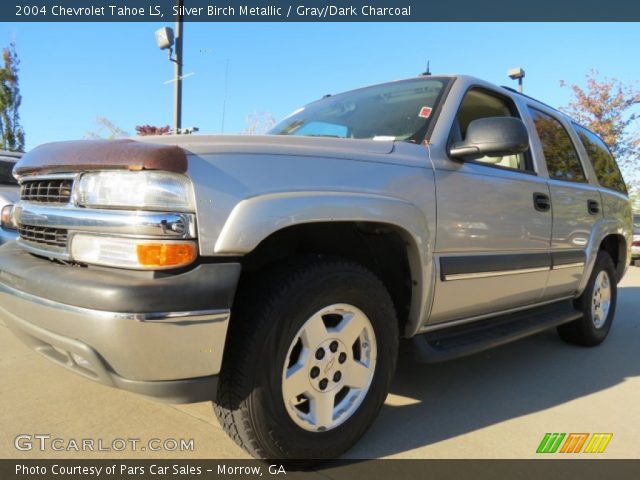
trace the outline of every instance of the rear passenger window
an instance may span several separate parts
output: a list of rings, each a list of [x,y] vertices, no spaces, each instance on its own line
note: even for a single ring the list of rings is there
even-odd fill
[[[590,161],[593,167],[600,185],[626,194],[627,189],[621,173],[614,159],[605,143],[594,133],[579,125],[575,124],[573,125],[588,155]]]
[[[559,121],[553,117],[531,107],[529,110],[532,116],[537,132],[539,138],[541,142],[546,164],[551,178],[568,181],[579,182],[586,182],[586,178],[577,152],[568,133]]]

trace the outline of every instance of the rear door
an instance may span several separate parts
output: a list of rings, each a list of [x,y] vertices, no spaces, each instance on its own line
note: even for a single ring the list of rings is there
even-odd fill
[[[577,124],[573,124],[573,128],[577,135],[580,143],[584,150],[584,155],[588,160],[599,185],[603,211],[605,222],[615,221],[618,225],[625,225],[631,215],[631,209],[627,189],[622,175],[607,145],[593,132]],[[620,258],[613,261],[627,262],[625,258]],[[640,249],[636,248],[636,255],[640,253]]]
[[[540,105],[529,106],[529,112],[537,133],[537,152],[544,160],[548,173],[548,179],[553,215],[553,221],[551,245],[552,267],[544,297],[550,299],[573,295],[576,291],[585,268],[586,252],[594,226],[603,216],[602,200],[597,186],[590,184],[576,147],[577,138],[564,118],[553,110]]]

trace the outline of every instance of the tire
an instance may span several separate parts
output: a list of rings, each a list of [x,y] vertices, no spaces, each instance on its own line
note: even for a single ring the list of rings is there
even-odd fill
[[[640,259],[634,259],[632,262],[633,265],[637,267],[640,267]]]
[[[392,301],[382,282],[371,272],[353,262],[323,257],[306,258],[288,268],[260,276],[248,285],[243,285],[235,305],[214,407],[219,422],[236,443],[257,458],[293,460],[335,458],[353,446],[370,426],[384,402],[395,370],[398,348],[398,325]],[[333,404],[331,394],[339,408],[326,407]],[[324,353],[322,359],[317,358],[320,348]],[[347,383],[363,387],[359,389],[349,387]],[[325,334],[318,321],[328,329]],[[305,392],[297,395],[300,385]]]
[[[616,271],[612,259],[608,253],[601,249],[597,256],[591,276],[583,294],[574,302],[575,307],[583,313],[583,318],[558,327],[558,333],[563,340],[569,343],[589,347],[596,346],[603,342],[607,336],[612,324],[616,309],[617,295]],[[608,298],[608,306],[605,304]]]

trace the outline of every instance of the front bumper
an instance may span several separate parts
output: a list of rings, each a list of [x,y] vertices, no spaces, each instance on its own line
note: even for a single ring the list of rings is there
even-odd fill
[[[27,254],[12,242],[0,248],[0,317],[11,330],[31,348],[55,362],[94,381],[175,403],[201,401],[213,398],[222,361],[231,305],[240,272],[240,265],[236,263],[220,263],[202,264],[187,272],[174,275],[139,274],[111,269],[82,268],[56,264]]]

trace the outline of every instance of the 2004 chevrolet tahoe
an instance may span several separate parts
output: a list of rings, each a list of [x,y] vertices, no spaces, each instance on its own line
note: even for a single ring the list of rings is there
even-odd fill
[[[604,141],[560,112],[528,97],[468,76],[422,76],[325,97],[294,112],[264,136],[170,136],[130,140],[61,142],[43,145],[24,156],[14,171],[21,184],[21,199],[7,215],[20,237],[0,248],[0,317],[21,339],[44,356],[97,382],[174,402],[213,400],[219,421],[231,437],[254,456],[270,458],[325,458],[338,456],[354,444],[372,422],[385,400],[396,364],[399,337],[411,337],[417,358],[430,363],[469,354],[553,327],[569,343],[595,347],[605,339],[614,318],[617,287],[631,256],[632,214],[623,179]]]

